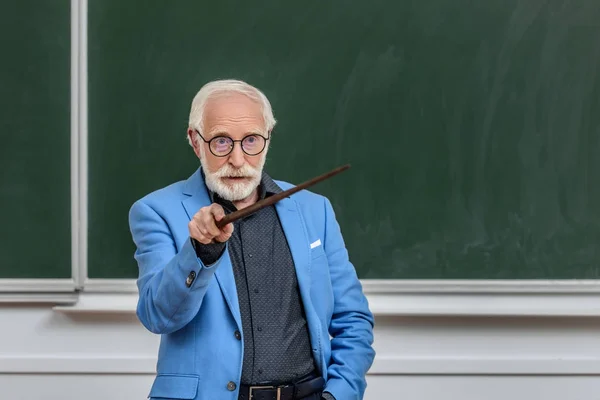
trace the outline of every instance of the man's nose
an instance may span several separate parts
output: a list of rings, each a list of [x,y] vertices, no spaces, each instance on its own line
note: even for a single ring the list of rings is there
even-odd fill
[[[245,161],[245,156],[241,147],[242,146],[238,144],[240,143],[235,143],[239,145],[234,145],[234,147],[232,151],[229,156],[229,162],[232,166],[236,168],[240,168],[244,165]]]

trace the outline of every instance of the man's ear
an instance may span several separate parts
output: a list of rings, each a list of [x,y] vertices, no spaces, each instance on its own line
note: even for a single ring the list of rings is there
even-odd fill
[[[187,134],[195,153],[199,159],[201,154],[200,149],[197,138],[197,132],[193,128],[189,127],[187,131]]]

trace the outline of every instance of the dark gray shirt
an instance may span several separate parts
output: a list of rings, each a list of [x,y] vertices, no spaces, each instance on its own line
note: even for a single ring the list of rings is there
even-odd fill
[[[264,383],[288,383],[315,371],[315,365],[312,354],[307,323],[297,281],[293,259],[274,205],[263,209],[234,223],[234,232],[228,243],[237,290],[242,324],[244,343],[243,365],[241,383],[252,385]],[[215,262],[224,250],[225,244],[220,243],[205,245],[195,242],[196,253],[204,264],[209,265]],[[278,185],[264,172],[258,194],[262,198],[282,191]],[[236,210],[235,206],[230,202],[209,191],[211,201],[222,205],[227,214]]]

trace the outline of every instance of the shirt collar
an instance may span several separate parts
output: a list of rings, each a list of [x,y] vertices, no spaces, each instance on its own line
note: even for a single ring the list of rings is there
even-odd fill
[[[282,190],[270,176],[264,171],[262,173],[261,183],[259,186],[259,195],[261,199],[268,197],[274,194],[282,193]]]

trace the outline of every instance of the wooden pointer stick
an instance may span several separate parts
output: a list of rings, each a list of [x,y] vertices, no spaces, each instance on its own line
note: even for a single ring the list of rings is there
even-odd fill
[[[226,215],[222,220],[216,222],[216,225],[219,229],[228,224],[253,213],[259,210],[275,203],[282,199],[322,181],[329,178],[350,168],[349,164],[337,168],[329,172],[311,179],[294,187],[261,200],[249,206]]]

